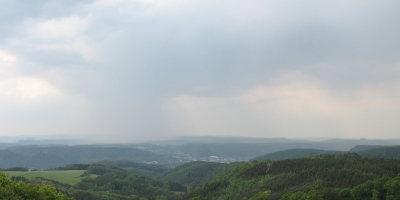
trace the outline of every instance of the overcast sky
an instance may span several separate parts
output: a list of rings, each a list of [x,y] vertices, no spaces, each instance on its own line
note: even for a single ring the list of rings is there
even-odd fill
[[[337,0],[333,1],[197,0],[115,0],[46,1],[0,0],[0,106],[0,135],[7,136],[30,135],[69,135],[75,137],[90,138],[102,142],[134,142],[139,140],[162,139],[172,136],[203,135],[308,138],[400,138],[400,1]]]

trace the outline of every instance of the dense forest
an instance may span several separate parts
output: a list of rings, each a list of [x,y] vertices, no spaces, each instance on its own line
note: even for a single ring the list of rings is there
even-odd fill
[[[176,182],[189,186],[193,186],[203,184],[211,181],[220,174],[225,172],[244,163],[245,162],[234,162],[229,164],[225,163],[208,162],[200,161],[195,162],[190,162],[177,167],[165,173],[162,178],[164,180]]]
[[[136,174],[140,174],[148,176],[155,178],[161,178],[165,172],[169,171],[171,169],[163,165],[155,164],[147,164],[141,163],[125,160],[111,161],[113,160],[105,160],[103,161],[99,161],[94,163],[111,166],[113,166],[124,169],[125,170]]]
[[[218,177],[212,181],[196,188],[190,191],[177,199],[205,198],[206,199],[246,199],[255,198],[259,195],[269,196],[269,199],[305,199],[309,198],[314,199],[370,199],[374,197],[376,199],[398,199],[400,192],[400,176],[396,176],[400,173],[400,160],[392,159],[363,158],[356,154],[345,154],[343,155],[320,155],[312,157],[272,161],[255,161],[241,165]]]

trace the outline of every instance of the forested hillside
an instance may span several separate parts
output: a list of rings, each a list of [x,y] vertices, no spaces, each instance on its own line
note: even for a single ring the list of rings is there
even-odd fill
[[[206,162],[200,161],[195,162],[190,162],[177,167],[169,171],[163,176],[162,180],[172,181],[175,182],[190,186],[202,184],[213,180],[217,176],[222,173],[224,173],[231,169],[244,163],[245,162],[236,162],[228,164],[226,163]]]
[[[0,150],[0,168],[20,167],[41,168],[46,168],[60,166],[68,164],[68,161],[64,160],[58,156],[51,154],[40,152],[34,155],[23,155],[13,152],[9,150]]]
[[[247,199],[255,196],[260,193],[270,196],[270,199],[279,199],[284,195],[284,199],[304,199],[308,196],[313,196],[317,190],[318,195],[324,199],[345,199],[349,196],[356,199],[370,199],[374,195],[392,196],[397,194],[393,188],[399,187],[394,184],[400,179],[396,176],[400,171],[400,160],[388,159],[362,158],[356,154],[346,154],[344,155],[320,155],[313,157],[272,161],[266,161],[246,163],[219,176],[211,182],[198,187],[177,199],[189,199],[195,197],[203,197],[207,199]],[[377,188],[374,191],[375,184]],[[295,195],[303,196],[301,198]]]
[[[135,174],[116,167],[97,164],[75,164],[57,168],[56,170],[84,170],[80,181],[72,185],[64,183],[47,178],[39,177],[33,178],[29,180],[23,177],[13,177],[14,179],[36,184],[49,184],[54,186],[61,192],[78,200],[104,199],[113,200],[139,200],[146,199],[150,200],[171,198],[176,195],[186,192],[186,186],[178,183],[151,178],[145,175]],[[55,170],[54,174],[58,174]]]
[[[160,177],[164,176],[164,173],[171,169],[167,167],[162,165],[152,164],[147,164],[130,161],[124,160],[113,161],[111,160],[106,160],[102,161],[99,161],[95,163],[99,164],[118,167],[130,172],[137,174],[141,174],[156,178],[160,178]]]
[[[69,195],[77,199],[101,199],[106,197],[111,200],[113,199],[117,200],[130,199],[137,199],[144,197],[150,200],[162,197],[169,198],[173,197],[178,192],[186,192],[186,187],[180,184],[150,178],[143,175],[134,174],[118,168],[110,166],[98,165],[90,165],[85,174],[86,177],[82,179],[82,181],[76,184],[71,188],[65,188],[65,192]],[[97,175],[95,176],[88,176],[90,175]]]

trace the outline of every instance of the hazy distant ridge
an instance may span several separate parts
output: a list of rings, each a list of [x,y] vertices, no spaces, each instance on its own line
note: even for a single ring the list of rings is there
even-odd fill
[[[289,159],[300,158],[304,157],[317,155],[322,154],[340,154],[347,153],[344,151],[327,151],[315,149],[289,149],[287,150],[279,151],[266,154],[267,155],[260,156],[253,159],[254,160],[262,161],[263,160],[280,160]]]
[[[150,152],[132,148],[105,147],[85,146],[43,146],[45,147],[37,146],[17,146],[8,149],[10,150],[0,150],[2,161],[7,158],[8,162],[0,162],[0,168],[20,166],[35,168],[50,168],[70,164],[86,163],[103,160],[129,160],[139,162],[150,162],[155,161],[159,162],[168,161],[173,161],[176,159],[165,155],[161,155]]]

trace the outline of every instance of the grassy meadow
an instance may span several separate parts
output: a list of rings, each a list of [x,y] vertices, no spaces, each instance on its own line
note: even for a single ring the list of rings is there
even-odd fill
[[[29,171],[31,172],[25,171],[4,171],[4,173],[8,174],[9,177],[16,176],[21,176],[27,178],[25,179],[30,179],[36,177],[41,177],[54,180],[63,183],[72,185],[78,182],[83,178],[79,176],[81,175],[86,171],[84,170],[53,170],[49,171]]]

